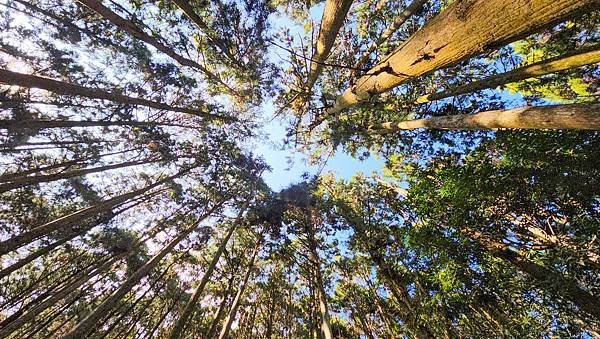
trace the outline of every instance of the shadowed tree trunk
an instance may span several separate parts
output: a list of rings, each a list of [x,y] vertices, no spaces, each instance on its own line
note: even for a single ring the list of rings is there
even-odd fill
[[[61,95],[80,96],[95,99],[106,100],[123,104],[143,106],[162,110],[185,113],[202,117],[224,119],[233,120],[230,118],[206,112],[197,109],[193,109],[182,107],[176,107],[165,103],[139,98],[131,97],[114,92],[110,92],[105,90],[87,87],[56,80],[44,77],[15,72],[3,69],[0,69],[0,83],[27,88],[37,88]]]
[[[206,212],[199,217],[193,225],[184,230],[164,247],[147,262],[135,272],[124,282],[106,299],[72,329],[61,338],[65,339],[76,339],[84,337],[93,330],[94,326],[101,319],[143,278],[168,254],[182,241],[190,235],[198,227],[201,222],[210,216],[224,204],[229,199],[223,199]]]
[[[353,0],[326,0],[318,36],[310,65],[310,70],[307,81],[306,90],[310,92],[323,68],[323,62],[325,62],[334,44],[339,31],[344,22]]]
[[[470,115],[463,115],[443,116],[397,122],[391,122],[370,126],[369,130],[378,133],[385,133],[402,130],[425,129],[456,130],[485,130],[506,128],[511,129],[567,129],[600,130],[600,104],[571,104],[569,105],[558,105],[514,108],[516,109],[486,111]]]
[[[515,82],[535,77],[571,69],[587,65],[595,64],[600,62],[600,53],[599,46],[591,46],[591,47],[577,51],[561,56],[542,61],[515,69],[505,73],[490,76],[484,79],[436,93],[425,95],[418,98],[415,103],[424,103],[450,97],[473,92],[485,89],[489,89]]]
[[[235,276],[233,274],[229,280],[228,285],[218,309],[206,333],[206,338],[214,338],[214,333],[224,313],[225,307],[226,305],[232,290]]]
[[[194,68],[200,71],[210,80],[225,87],[230,93],[236,96],[240,95],[225,83],[220,77],[195,61],[186,58],[178,54],[155,38],[147,34],[134,23],[131,21],[123,18],[109,8],[103,5],[101,1],[97,0],[76,0],[85,5],[116,26],[142,41],[154,47],[161,52],[167,55],[182,65]]]
[[[327,110],[321,119],[337,114],[342,110],[377,95],[388,91],[410,79],[426,74],[441,68],[452,66],[459,62],[505,45],[585,11],[589,12],[600,7],[598,0],[457,0],[423,27],[396,50],[357,80],[354,86],[345,90],[343,94],[337,98],[334,106]]]

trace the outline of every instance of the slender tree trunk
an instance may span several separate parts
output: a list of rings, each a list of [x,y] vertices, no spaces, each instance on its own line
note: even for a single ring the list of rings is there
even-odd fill
[[[513,251],[509,246],[500,241],[495,240],[478,231],[466,229],[460,229],[461,233],[474,240],[495,256],[509,262],[521,271],[527,274],[544,286],[557,286],[556,293],[568,300],[577,306],[579,310],[592,316],[596,319],[600,321],[600,299],[579,287],[576,281],[564,276],[560,273],[529,260],[522,253]]]
[[[316,291],[319,304],[319,309],[322,320],[321,327],[325,339],[332,339],[333,335],[331,327],[330,320],[328,305],[327,300],[327,295],[324,288],[323,280],[320,265],[320,260],[317,251],[317,247],[314,233],[310,233],[310,258],[313,263],[315,274]]]
[[[61,128],[84,127],[99,127],[122,126],[156,126],[179,127],[194,129],[194,127],[176,124],[145,121],[79,121],[57,120],[0,120],[0,129],[6,129],[10,130],[19,129],[40,129]]]
[[[111,198],[102,201],[97,204],[84,208],[65,216],[59,218],[12,237],[4,241],[0,242],[0,255],[6,254],[19,248],[24,245],[29,243],[44,235],[48,234],[59,229],[65,229],[81,222],[85,218],[92,216],[96,216],[101,213],[109,211],[116,206],[136,197],[145,194],[152,189],[187,173],[191,169],[186,169],[168,178],[156,182],[141,189],[130,192]],[[84,228],[82,232],[85,233],[90,228]]]
[[[448,67],[487,51],[500,47],[583,12],[590,12],[600,7],[599,0],[457,0],[433,19],[429,20],[427,24],[396,50],[356,81],[355,85],[347,89],[336,101],[333,107],[327,110],[320,121],[360,102],[366,101],[378,94],[386,92],[410,79],[429,73],[438,69]]]
[[[225,87],[231,94],[239,96],[237,92],[230,87],[217,75],[213,73],[205,67],[201,65],[197,62],[186,58],[178,54],[155,38],[147,34],[131,21],[123,18],[104,5],[98,0],[76,0],[91,9],[116,26],[140,40],[154,47],[161,52],[167,55],[182,65],[194,68],[200,71],[210,80]]]
[[[415,12],[419,11],[428,0],[413,0],[411,4],[402,11],[394,20],[390,26],[385,29],[377,39],[370,44],[362,54],[356,63],[355,68],[358,69],[362,68],[365,62],[368,61],[370,55],[380,46],[392,36]]]
[[[106,100],[123,104],[143,106],[168,111],[185,113],[197,116],[211,118],[226,119],[231,120],[231,118],[210,113],[197,109],[193,109],[182,107],[176,107],[165,103],[139,98],[131,97],[115,92],[111,92],[100,89],[92,88],[69,83],[44,77],[15,72],[4,69],[0,69],[0,83],[27,88],[37,88],[61,95],[80,96],[95,99]]]
[[[236,229],[245,210],[248,205],[245,206],[240,212],[237,218],[233,222],[222,241],[221,242],[200,282],[185,307],[184,310],[174,326],[170,335],[170,339],[176,339],[181,337],[190,318],[193,314],[194,309],[206,285],[210,279],[215,268],[231,237]]]
[[[600,62],[600,53],[599,46],[596,45],[567,54],[511,70],[509,72],[493,75],[486,78],[440,92],[430,94],[419,97],[415,103],[424,103],[473,92],[485,89],[490,89],[510,83],[557,72],[571,69],[587,65],[595,64]]]
[[[262,240],[258,239],[257,243],[251,256],[251,259],[249,263],[248,268],[241,282],[241,284],[235,297],[232,303],[231,308],[225,320],[222,328],[218,338],[220,339],[224,339],[228,338],[229,332],[232,324],[235,319],[237,312],[239,307],[249,278],[253,270],[254,266],[254,262],[260,246]]]
[[[8,183],[0,185],[0,193],[35,184],[46,182],[50,182],[70,178],[83,176],[94,173],[102,172],[117,169],[141,165],[158,162],[163,159],[154,158],[152,159],[147,159],[139,161],[130,161],[122,163],[108,165],[96,167],[81,169],[65,172],[61,172],[45,175],[30,176],[23,178],[15,179]]]
[[[323,62],[325,62],[334,44],[339,31],[345,20],[353,0],[326,0],[319,31],[318,37],[310,65],[310,74],[309,72],[306,88],[308,92],[310,92],[323,68]]]
[[[369,130],[378,133],[387,133],[400,130],[427,129],[452,130],[491,130],[508,128],[509,129],[567,129],[600,130],[600,104],[570,104],[568,105],[558,105],[526,107],[504,110],[496,110],[467,115],[440,116],[429,118],[396,122],[389,122],[374,126],[370,126]]]
[[[93,329],[94,325],[110,311],[115,305],[119,301],[167,255],[174,249],[174,247],[186,238],[198,227],[201,222],[210,216],[224,204],[229,199],[223,199],[198,218],[196,222],[190,227],[185,230],[172,240],[162,249],[147,262],[135,272],[124,282],[107,298],[89,314],[82,320],[70,331],[61,338],[66,339],[75,339],[83,337]]]
[[[12,315],[3,321],[4,325],[0,331],[0,337],[6,337],[26,323],[34,319],[42,312],[67,296],[99,273],[109,269],[113,264],[123,258],[124,254],[109,260],[100,267],[96,269],[92,269],[87,271],[79,278],[60,290],[52,294],[50,298],[33,307],[23,314],[21,315],[17,312]]]
[[[233,284],[235,280],[233,274],[229,280],[228,285],[218,309],[206,333],[206,338],[213,338],[217,327],[224,313],[225,307],[230,295],[233,288]]]

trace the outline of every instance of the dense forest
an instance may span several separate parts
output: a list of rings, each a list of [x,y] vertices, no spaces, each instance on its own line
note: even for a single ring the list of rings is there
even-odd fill
[[[600,0],[0,0],[0,338],[514,338],[551,337],[600,338]],[[354,177],[347,179],[325,169],[292,179],[283,190],[264,180],[271,167],[255,146],[271,142],[263,127],[272,122],[286,134],[277,147],[323,169],[337,153],[353,156]],[[384,165],[380,172],[362,173],[364,159],[380,159]]]

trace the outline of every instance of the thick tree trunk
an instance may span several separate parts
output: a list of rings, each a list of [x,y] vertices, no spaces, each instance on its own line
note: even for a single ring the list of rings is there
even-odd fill
[[[260,246],[261,240],[258,241],[251,256],[251,259],[248,265],[248,268],[241,282],[240,281],[240,286],[233,301],[229,312],[225,320],[222,328],[220,333],[218,337],[220,339],[227,339],[233,322],[234,321],[246,287],[250,276],[254,268],[254,262]]]
[[[445,10],[434,18],[395,51],[357,80],[355,85],[345,91],[336,101],[333,107],[326,111],[322,120],[360,102],[366,101],[375,95],[386,92],[410,79],[426,74],[441,68],[448,67],[482,53],[505,45],[585,11],[589,12],[600,7],[600,1],[596,0],[456,0]]]
[[[515,82],[527,79],[592,64],[600,63],[600,53],[599,46],[592,46],[587,48],[580,50],[561,56],[542,61],[515,69],[508,72],[490,76],[484,79],[436,93],[425,95],[418,98],[415,103],[424,103],[450,97],[473,92],[485,89],[489,89]]]
[[[419,11],[422,7],[428,0],[413,0],[413,2],[400,13],[394,20],[391,25],[384,30],[381,34],[378,39],[372,42],[361,55],[356,63],[355,68],[358,69],[362,68],[364,64],[369,58],[370,55],[380,46],[406,22],[415,12]]]
[[[26,186],[45,182],[49,182],[83,176],[89,174],[107,171],[116,169],[129,167],[158,162],[163,159],[155,158],[153,159],[149,159],[138,161],[131,161],[115,164],[89,168],[56,173],[52,174],[32,176],[12,180],[8,183],[0,185],[0,193]]]
[[[82,221],[82,219],[108,211],[114,207],[127,201],[128,200],[144,194],[150,190],[169,181],[181,176],[190,170],[185,170],[173,176],[156,182],[141,189],[130,192],[111,198],[102,201],[97,204],[82,209],[44,224],[0,242],[0,255],[3,255],[19,248],[24,245],[33,241],[42,236],[50,233],[59,229],[65,229],[74,225]]]
[[[200,282],[194,292],[172,330],[170,337],[172,339],[176,339],[181,337],[199,299],[203,292],[204,288],[210,279],[215,268],[230,239],[237,227],[240,220],[241,216],[245,209],[243,209],[240,213],[238,217],[232,224],[221,242]]]
[[[210,216],[226,202],[226,199],[223,199],[198,218],[191,227],[189,227],[172,240],[156,254],[152,258],[136,271],[124,282],[108,297],[98,306],[72,329],[61,338],[66,339],[75,339],[84,337],[93,329],[95,324],[101,319],[143,278],[169,253],[182,241],[186,238],[198,227],[201,222]]]
[[[544,286],[558,286],[554,292],[576,305],[582,311],[600,320],[600,299],[579,287],[576,281],[569,278],[556,271],[533,262],[526,258],[524,254],[512,250],[508,245],[489,237],[478,231],[462,229],[459,231],[474,240],[495,256],[496,256],[510,263],[523,272],[527,274]]]
[[[345,20],[353,0],[326,0],[318,36],[310,65],[310,71],[308,77],[306,88],[307,92],[310,92],[323,68],[323,64],[326,60],[334,44],[339,31]]]
[[[104,5],[98,0],[76,0],[85,5],[116,26],[140,40],[154,47],[161,52],[167,55],[182,65],[194,68],[200,71],[210,80],[227,88],[230,93],[239,97],[239,94],[225,83],[220,77],[195,61],[186,58],[178,54],[155,38],[147,34],[131,21],[123,18]]]
[[[524,107],[512,109],[487,111],[470,115],[443,116],[397,122],[389,122],[374,126],[370,126],[369,130],[378,133],[385,133],[402,130],[425,129],[456,130],[482,130],[505,129],[567,129],[600,130],[600,104],[571,104],[569,105],[559,105],[528,107]]]
[[[106,100],[123,104],[143,106],[162,110],[185,113],[202,117],[232,120],[232,118],[222,116],[194,109],[182,107],[176,107],[165,103],[139,98],[131,97],[117,93],[78,85],[38,76],[15,72],[3,69],[0,69],[0,83],[27,88],[37,88],[61,95],[80,96],[95,99]]]

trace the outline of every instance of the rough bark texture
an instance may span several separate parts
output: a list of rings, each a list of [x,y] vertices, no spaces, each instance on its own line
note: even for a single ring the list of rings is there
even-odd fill
[[[368,128],[377,133],[385,133],[402,130],[425,129],[461,130],[517,129],[569,129],[600,130],[600,104],[571,104],[569,105],[558,105],[514,108],[516,109],[486,111],[470,115],[464,115],[444,116],[398,122],[388,122]]]
[[[37,88],[61,95],[80,96],[95,99],[106,100],[126,104],[143,106],[163,110],[185,113],[198,116],[210,118],[229,119],[222,116],[201,111],[197,109],[192,109],[181,107],[176,107],[160,102],[139,98],[131,97],[114,92],[110,92],[99,89],[92,88],[55,80],[49,78],[26,74],[0,69],[0,83],[28,88]]]
[[[422,96],[417,99],[415,103],[423,103],[486,89],[495,88],[499,86],[523,80],[548,74],[571,69],[600,62],[600,53],[599,46],[594,46],[565,55],[553,58],[515,69],[508,72],[491,76],[487,78],[440,92]]]
[[[323,68],[323,63],[327,58],[334,44],[337,35],[344,22],[353,0],[327,0],[325,4],[318,37],[310,66],[310,71],[307,82],[307,91],[310,92]]]
[[[178,54],[170,48],[163,44],[155,38],[146,33],[131,21],[123,18],[109,8],[103,5],[101,1],[97,0],[76,0],[85,5],[122,30],[125,31],[138,39],[154,47],[161,52],[167,55],[182,65],[194,68],[202,72],[209,80],[222,85],[228,89],[230,93],[239,96],[239,94],[225,83],[224,83],[220,77],[216,75],[206,68],[195,61],[186,58]]]
[[[140,268],[127,279],[123,284],[88,315],[82,320],[69,332],[62,337],[64,339],[76,339],[85,337],[93,329],[95,324],[107,314],[118,302],[122,298],[164,258],[168,254],[174,249],[174,247],[186,238],[198,227],[201,222],[222,206],[225,200],[223,200],[214,206],[208,211],[199,217],[197,221],[190,227],[185,230],[172,240],[162,249]]]
[[[600,7],[600,0],[456,0],[448,8],[431,20],[425,26],[385,59],[356,81],[355,85],[345,91],[336,101],[333,107],[325,113],[325,117],[335,114],[362,101],[368,100],[375,95],[388,91],[408,80],[454,64],[519,39],[582,12],[589,12]]]
[[[357,69],[362,68],[363,64],[368,60],[371,53],[372,53],[388,39],[394,33],[416,12],[429,0],[414,0],[411,4],[402,11],[394,20],[391,25],[384,30],[376,41],[373,41],[362,54],[359,59],[356,63],[355,68]]]

